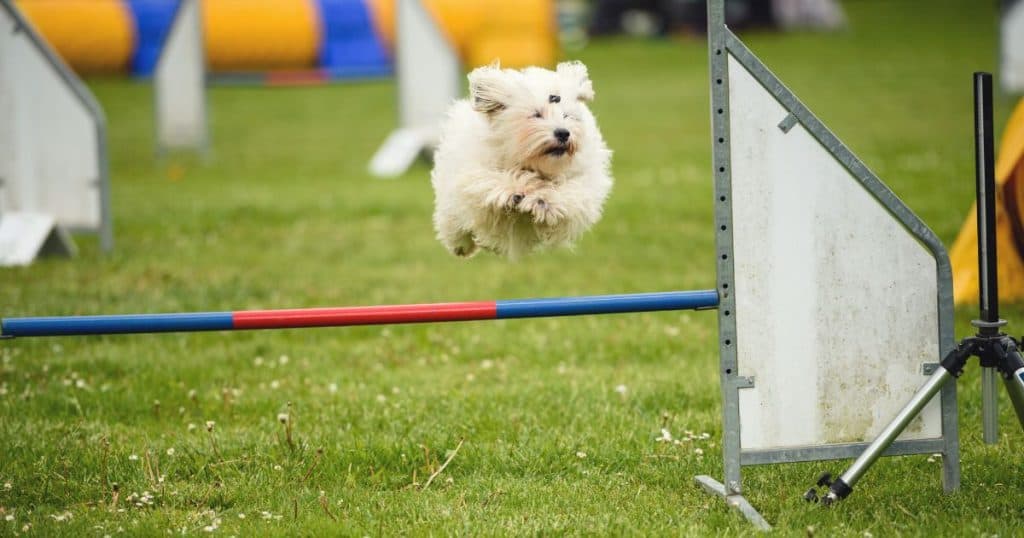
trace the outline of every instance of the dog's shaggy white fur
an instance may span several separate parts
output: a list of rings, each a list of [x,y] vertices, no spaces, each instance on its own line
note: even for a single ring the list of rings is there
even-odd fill
[[[559,63],[555,71],[532,67],[520,71],[490,66],[478,68],[469,74],[470,98],[455,102],[444,125],[432,175],[435,198],[434,224],[440,241],[453,254],[467,258],[482,248],[514,259],[541,247],[570,245],[598,221],[613,182],[609,170],[611,155],[587,105],[595,96],[585,65],[578,62]]]

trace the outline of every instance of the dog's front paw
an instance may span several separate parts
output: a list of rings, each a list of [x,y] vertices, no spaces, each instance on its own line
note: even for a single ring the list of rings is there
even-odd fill
[[[511,180],[508,185],[496,192],[492,198],[492,205],[500,209],[507,211],[524,211],[522,204],[525,199],[534,191],[538,188],[540,179],[539,175],[532,171],[528,170],[518,170],[512,174]]]
[[[563,208],[552,198],[555,198],[550,191],[539,191],[526,197],[521,204],[520,210],[526,212],[530,213],[535,223],[546,225],[555,225],[565,218],[565,213]]]
[[[494,194],[489,201],[492,206],[497,209],[509,212],[517,209],[523,201],[526,195],[522,192],[514,190],[504,190]]]

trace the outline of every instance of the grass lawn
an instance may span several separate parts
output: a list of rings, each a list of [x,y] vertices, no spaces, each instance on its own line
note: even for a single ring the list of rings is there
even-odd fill
[[[0,345],[0,484],[1,534],[87,535],[201,533],[207,528],[223,535],[754,534],[742,518],[692,484],[694,474],[721,475],[720,411],[714,313],[672,313],[388,327],[16,340]],[[433,238],[428,167],[421,164],[397,181],[373,181],[365,171],[369,157],[395,123],[394,90],[388,81],[295,89],[215,87],[211,91],[213,153],[209,164],[186,160],[158,163],[153,158],[150,87],[127,79],[89,81],[108,117],[117,247],[109,256],[83,237],[81,257],[0,270],[0,316],[17,316],[216,310],[381,304],[712,288],[714,276],[707,68],[704,41],[695,39],[596,41],[577,56],[589,64],[597,93],[594,108],[614,155],[616,186],[603,220],[573,252],[557,251],[510,263],[485,254],[466,262],[449,256]],[[973,199],[971,71],[996,68],[995,2],[892,2],[846,1],[852,28],[836,35],[743,33],[750,47],[949,244]],[[820,470],[843,470],[844,461],[745,468],[747,497],[783,535],[1015,535],[1024,528],[1022,435],[1004,394],[999,445],[981,444],[979,374],[974,367],[961,382],[962,490],[948,497],[940,491],[940,464],[924,455],[882,459],[849,500],[828,512],[799,498]],[[677,445],[656,442],[662,427],[697,439]],[[967,335],[973,309],[958,310],[958,336]],[[1003,316],[1020,324],[1024,308],[1007,304]],[[1006,120],[1011,102],[997,104],[997,126]],[[427,487],[429,477],[458,448],[448,465]]]

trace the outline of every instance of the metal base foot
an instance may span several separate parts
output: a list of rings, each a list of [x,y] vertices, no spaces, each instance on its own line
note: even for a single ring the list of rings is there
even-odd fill
[[[704,475],[699,475],[695,477],[695,482],[707,493],[718,496],[724,499],[729,506],[737,510],[752,524],[758,529],[764,531],[769,531],[773,528],[741,494],[727,494],[724,485],[711,477]]]

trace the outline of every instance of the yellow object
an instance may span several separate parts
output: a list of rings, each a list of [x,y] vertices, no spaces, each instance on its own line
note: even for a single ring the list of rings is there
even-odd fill
[[[38,32],[62,58],[70,66],[77,72],[86,74],[107,73],[121,73],[128,69],[135,47],[136,38],[133,20],[127,6],[120,0],[18,0],[17,6]]]
[[[1024,299],[1024,100],[1021,100],[1008,121],[1001,140],[995,169],[997,186],[996,195],[996,238],[998,257],[997,265],[999,298],[1003,301],[1012,302]],[[978,302],[979,281],[978,276],[976,206],[974,205],[950,251],[953,274],[954,298],[956,304],[966,304]]]
[[[423,0],[425,6],[453,45],[466,68],[489,64],[497,58],[503,67],[553,66],[558,55],[554,1],[548,0]],[[395,0],[366,0],[371,10],[376,31],[393,50],[395,39]]]
[[[207,60],[211,69],[217,71],[261,71],[279,69],[308,69],[316,66],[321,35],[318,11],[312,0],[204,0],[202,4]]]

